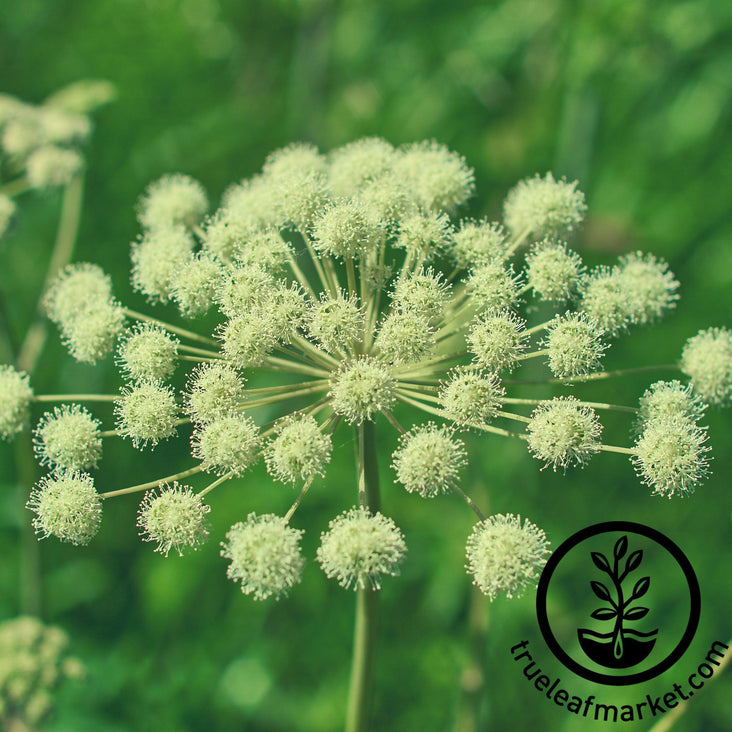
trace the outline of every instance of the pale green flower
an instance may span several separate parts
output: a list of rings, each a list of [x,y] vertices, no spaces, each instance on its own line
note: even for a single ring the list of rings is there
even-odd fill
[[[137,524],[144,541],[157,543],[156,550],[167,557],[171,549],[175,549],[181,557],[185,548],[197,549],[207,539],[209,531],[206,518],[210,510],[209,506],[203,503],[201,498],[188,487],[173,481],[172,485],[161,484],[158,491],[147,491],[139,508]]]
[[[509,598],[520,597],[530,587],[535,586],[549,554],[549,542],[544,531],[526,519],[521,523],[521,517],[511,514],[496,514],[475,525],[467,543],[467,570],[473,577],[474,584],[493,602],[500,593]]]
[[[406,554],[406,546],[402,532],[391,519],[378,512],[372,513],[362,506],[347,511],[330,521],[328,530],[321,535],[321,543],[317,551],[317,559],[326,576],[335,579],[342,588],[349,589],[369,588],[380,589],[383,576],[398,576],[400,565]]]
[[[71,471],[50,475],[43,478],[33,488],[26,506],[37,515],[33,520],[33,525],[40,538],[54,536],[62,541],[78,545],[87,545],[97,533],[101,522],[102,504],[91,477],[84,473]]]
[[[221,545],[221,556],[231,561],[226,573],[230,579],[241,583],[242,593],[253,596],[254,600],[263,600],[273,596],[277,600],[300,581],[305,561],[301,553],[300,544],[302,531],[289,527],[282,518],[273,514],[258,515],[250,512],[245,522],[235,523],[226,534],[226,540]]]

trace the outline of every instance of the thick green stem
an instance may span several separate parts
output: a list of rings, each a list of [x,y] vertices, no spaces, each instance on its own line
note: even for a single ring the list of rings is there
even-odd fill
[[[71,261],[76,244],[81,216],[83,197],[83,177],[77,177],[64,189],[62,207],[55,243],[49,261],[44,281],[36,309],[36,317],[30,326],[20,347],[17,359],[17,367],[32,375],[38,362],[46,341],[48,330],[48,322],[43,309],[42,302],[43,296],[49,285],[61,270]]]
[[[378,604],[378,592],[370,587],[360,588],[357,591],[356,613],[351,677],[347,711],[346,732],[367,732],[369,725],[373,662],[374,658]],[[358,486],[359,504],[374,512],[379,508],[378,472],[373,423],[367,422],[357,428],[358,449]]]
[[[36,315],[19,347],[16,362],[17,367],[33,376],[47,339],[48,326],[42,305],[43,296],[48,286],[57,275],[72,259],[78,236],[83,200],[83,178],[79,175],[64,189],[61,212],[54,246],[49,259],[43,284],[36,306]],[[21,605],[25,613],[36,615],[40,614],[41,598],[40,555],[38,541],[30,522],[26,520],[23,525],[22,534],[21,569]],[[21,489],[20,499],[24,514],[27,497],[32,485],[37,481],[38,473],[34,459],[30,432],[25,433],[17,439],[16,452],[18,476]]]
[[[23,524],[22,537],[22,550],[20,554],[21,606],[23,613],[39,616],[41,608],[41,588],[39,543],[29,519],[25,519]],[[28,434],[15,441],[15,450],[19,493],[18,497],[23,517],[27,514],[25,508],[31,488],[38,479],[38,473],[35,462],[30,438]]]

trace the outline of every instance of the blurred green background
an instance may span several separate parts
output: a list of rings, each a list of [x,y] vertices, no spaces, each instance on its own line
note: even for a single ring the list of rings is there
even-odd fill
[[[432,137],[462,153],[476,170],[478,189],[470,213],[498,216],[505,191],[522,177],[547,170],[579,180],[590,207],[581,247],[589,264],[641,247],[667,259],[683,285],[678,309],[657,327],[624,337],[606,360],[609,367],[675,361],[686,338],[704,326],[732,325],[732,148],[730,141],[732,58],[732,4],[710,0],[641,3],[634,0],[364,1],[288,0],[3,0],[0,30],[1,90],[36,103],[72,80],[91,77],[109,79],[117,86],[118,100],[96,114],[96,127],[89,150],[86,201],[76,259],[99,262],[112,275],[119,298],[132,307],[146,308],[128,284],[128,246],[138,233],[133,204],[149,180],[178,169],[203,181],[214,202],[229,183],[256,172],[269,151],[294,140],[310,140],[325,150],[364,135],[381,135],[395,144]],[[135,498],[109,503],[100,537],[86,550],[47,541],[41,545],[42,616],[70,631],[74,652],[89,665],[88,680],[64,690],[50,730],[57,732],[232,730],[327,732],[340,729],[345,708],[354,598],[327,581],[310,560],[301,585],[281,603],[253,603],[226,580],[217,545],[229,525],[252,511],[285,511],[293,497],[287,488],[275,487],[262,468],[218,490],[212,500],[212,540],[194,556],[162,558],[135,538]],[[385,585],[377,660],[374,730],[585,730],[588,723],[539,698],[510,660],[509,647],[528,637],[544,670],[585,696],[598,688],[571,676],[554,660],[536,628],[532,597],[492,603],[473,596],[464,569],[464,542],[473,520],[465,505],[450,496],[425,502],[392,488],[386,443],[382,468],[384,506],[405,532],[411,550],[400,580]],[[544,528],[555,546],[581,527],[611,518],[639,521],[665,532],[685,550],[700,577],[703,600],[701,624],[691,648],[673,670],[639,688],[600,691],[619,704],[666,690],[695,670],[712,641],[729,639],[732,602],[729,481],[732,475],[729,411],[707,415],[715,455],[714,474],[690,499],[651,498],[622,456],[600,455],[583,472],[543,473],[520,445],[487,436],[469,438],[470,470],[465,485],[490,512],[520,512]],[[17,333],[28,327],[54,235],[60,199],[57,194],[25,197],[21,222],[0,252],[2,287]],[[12,445],[0,449],[0,620],[20,613],[22,602],[22,527],[31,515],[19,507],[30,486],[18,484]],[[329,478],[314,489],[298,515],[307,556],[312,557],[327,519],[351,504],[354,488],[350,436],[341,429]],[[92,369],[72,362],[52,333],[35,380],[37,392],[113,389],[118,382],[110,362]],[[137,476],[165,475],[182,462],[179,441],[142,456],[124,443],[109,446],[98,482],[100,491],[137,482]],[[732,675],[710,684],[674,728],[683,731],[732,730]],[[651,379],[626,377],[613,383],[615,401],[632,405]],[[583,393],[609,398],[607,383]]]

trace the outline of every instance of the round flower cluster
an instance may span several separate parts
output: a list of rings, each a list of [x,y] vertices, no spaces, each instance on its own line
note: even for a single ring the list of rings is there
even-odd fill
[[[584,401],[581,384],[612,377],[601,364],[618,337],[631,328],[650,325],[676,306],[678,283],[664,261],[642,252],[625,253],[615,264],[588,269],[571,244],[587,209],[579,185],[547,174],[522,181],[506,196],[503,222],[459,218],[460,210],[474,193],[474,174],[462,157],[433,141],[397,147],[370,137],[324,155],[310,144],[293,144],[269,155],[259,173],[230,187],[215,211],[202,185],[186,174],[167,175],[148,186],[137,206],[141,234],[131,245],[131,283],[151,303],[177,307],[181,319],[172,324],[120,306],[107,276],[93,264],[75,264],[62,271],[45,296],[46,309],[76,359],[94,362],[114,349],[122,383],[116,394],[89,395],[88,405],[66,404],[43,416],[35,431],[38,458],[53,471],[37,485],[29,503],[38,533],[83,545],[96,533],[104,499],[146,491],[137,517],[140,534],[163,554],[197,547],[208,537],[209,492],[242,475],[262,458],[272,479],[299,490],[285,516],[251,513],[245,504],[221,547],[232,578],[254,599],[283,596],[300,580],[304,562],[295,515],[314,481],[326,474],[339,430],[355,434],[356,469],[346,504],[355,506],[325,524],[316,558],[324,573],[344,587],[372,591],[397,572],[406,554],[405,537],[380,502],[375,481],[378,452],[391,448],[395,485],[418,498],[461,497],[481,519],[468,541],[468,571],[487,596],[516,595],[535,581],[546,554],[546,536],[531,523],[509,514],[486,518],[459,485],[468,459],[467,432],[520,440],[541,465],[564,470],[582,466],[600,452],[625,455],[654,494],[672,496],[690,493],[708,471],[707,431],[698,424],[706,403],[732,402],[732,336],[724,327],[705,330],[688,340],[679,367],[691,380],[655,383],[636,405]],[[101,461],[103,439],[122,439],[143,450],[180,434],[188,457],[177,473],[98,495],[90,473]],[[34,398],[27,377],[7,365],[0,370],[0,435],[9,438],[26,426]],[[607,444],[601,418],[606,409],[628,414],[632,446]],[[117,426],[102,431],[93,400],[112,403]],[[543,383],[555,393],[531,390]]]
[[[10,188],[20,191],[30,188],[40,190],[66,185],[79,178],[85,168],[81,148],[88,140],[92,130],[91,112],[110,101],[116,92],[108,82],[90,80],[77,82],[62,89],[38,105],[30,104],[8,94],[0,94],[0,153],[6,170],[13,178]],[[0,237],[2,237],[15,210],[15,204],[9,196],[0,196]]]
[[[58,627],[45,625],[35,617],[21,616],[0,623],[0,725],[5,730],[37,729],[44,725],[54,708],[54,692],[67,681],[81,678],[86,673],[83,664],[68,653],[69,639],[66,633]]]

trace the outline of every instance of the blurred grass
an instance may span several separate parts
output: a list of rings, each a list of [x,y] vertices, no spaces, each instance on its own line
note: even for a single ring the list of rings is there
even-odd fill
[[[732,323],[732,147],[729,143],[732,4],[707,1],[630,3],[625,0],[509,0],[489,3],[398,0],[386,3],[279,0],[241,3],[228,0],[4,0],[0,44],[3,90],[36,102],[78,77],[109,78],[120,98],[99,113],[89,151],[86,202],[77,259],[97,261],[112,274],[119,297],[133,307],[145,307],[128,283],[128,244],[137,234],[133,203],[148,181],[176,169],[199,177],[215,200],[229,183],[256,172],[268,151],[293,140],[308,139],[326,149],[363,135],[381,135],[395,143],[433,137],[461,152],[476,169],[478,190],[471,212],[499,216],[502,196],[520,177],[547,170],[579,179],[591,212],[582,239],[589,264],[641,247],[667,259],[683,285],[680,307],[658,327],[623,338],[609,355],[608,367],[676,360],[685,339],[702,327]],[[253,604],[226,580],[216,544],[230,524],[252,510],[284,511],[293,497],[287,488],[274,486],[262,468],[216,491],[211,542],[195,555],[164,560],[136,539],[134,499],[110,502],[99,539],[85,551],[47,541],[41,546],[45,618],[66,627],[91,670],[87,684],[64,693],[53,732],[227,730],[328,732],[340,728],[345,703],[353,598],[325,581],[312,560],[298,589],[279,604]],[[611,518],[635,520],[658,528],[682,546],[699,574],[703,595],[702,625],[691,648],[676,668],[633,692],[633,698],[660,691],[693,672],[712,640],[728,638],[732,585],[721,561],[729,555],[732,434],[726,412],[709,414],[716,473],[691,499],[670,501],[650,498],[622,456],[601,455],[582,472],[541,472],[519,444],[470,437],[471,468],[465,487],[486,493],[491,511],[521,513],[545,528],[555,545],[582,526]],[[463,546],[472,518],[463,505],[448,497],[426,503],[391,489],[386,448],[382,468],[385,504],[407,535],[410,553],[402,578],[384,587],[374,730],[452,730],[460,702],[459,679],[469,659],[470,586],[463,570]],[[530,598],[491,605],[485,653],[492,669],[479,705],[480,729],[585,730],[582,721],[536,698],[510,663],[507,649],[524,636],[541,649]],[[23,220],[0,252],[0,285],[11,307],[13,330],[22,334],[29,321],[52,242],[59,201],[54,194],[23,200]],[[0,618],[19,610],[18,529],[30,516],[20,515],[11,448],[0,444]],[[326,519],[352,503],[353,469],[349,435],[343,430],[327,482],[316,485],[298,515],[310,558]],[[71,362],[53,334],[35,380],[38,391],[68,391],[77,386],[103,391],[117,383],[110,363],[92,370]],[[166,475],[179,462],[175,445],[163,445],[150,457],[111,442],[100,475],[100,491],[135,482],[136,475]],[[684,732],[732,729],[730,679],[709,686],[674,728]],[[628,377],[617,383],[619,403],[633,403],[648,380]],[[560,677],[564,671],[542,647],[541,666]],[[597,691],[578,679],[571,681],[578,694]]]

